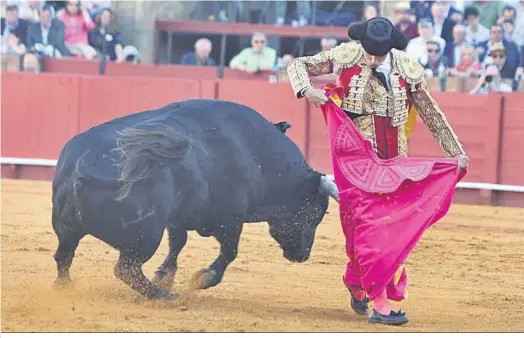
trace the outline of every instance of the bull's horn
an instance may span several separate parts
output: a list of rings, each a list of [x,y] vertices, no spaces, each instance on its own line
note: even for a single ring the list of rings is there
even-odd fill
[[[324,191],[328,193],[332,198],[339,202],[339,194],[338,189],[334,181],[328,178],[327,176],[323,175],[321,178],[320,188]]]

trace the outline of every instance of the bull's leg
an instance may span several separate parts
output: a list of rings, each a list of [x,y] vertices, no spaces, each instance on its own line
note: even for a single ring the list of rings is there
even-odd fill
[[[163,263],[158,268],[153,279],[153,282],[164,289],[170,291],[173,285],[175,275],[177,268],[177,259],[179,254],[187,242],[188,235],[186,230],[171,225],[167,227],[169,243],[169,252]]]
[[[151,257],[137,257],[133,252],[121,252],[118,262],[114,270],[115,276],[145,297],[151,299],[158,299],[175,300],[176,296],[170,292],[163,289],[149,281],[143,273],[142,268],[143,263]]]
[[[58,237],[59,244],[54,256],[57,266],[57,278],[54,283],[54,286],[57,287],[69,284],[72,282],[69,271],[73,261],[74,256],[80,240],[85,236],[77,231],[69,231],[62,228],[59,230],[55,231]]]
[[[243,225],[241,222],[236,224],[222,225],[215,231],[214,236],[220,244],[220,253],[217,259],[207,268],[198,272],[193,278],[196,279],[196,287],[200,289],[206,289],[218,285],[222,280],[225,270],[230,263],[236,259],[238,252],[238,245]]]

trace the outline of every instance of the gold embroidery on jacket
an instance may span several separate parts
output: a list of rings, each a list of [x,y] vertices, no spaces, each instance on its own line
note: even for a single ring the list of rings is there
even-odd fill
[[[360,61],[363,57],[363,48],[359,43],[353,42],[343,43],[333,48],[331,53],[331,57],[334,61],[334,73],[339,74],[343,69],[352,67]]]
[[[402,87],[400,83],[400,75],[397,73],[392,73],[390,77],[391,84],[390,99],[391,97],[389,106],[392,111],[392,126],[395,127],[405,124],[407,122],[409,109],[407,102],[407,95],[406,88]]]
[[[298,97],[300,91],[311,86],[310,77],[334,73],[333,72],[333,62],[330,56],[331,51],[324,51],[312,56],[299,57],[293,60],[288,64],[287,71],[288,77],[292,88],[296,96]]]
[[[363,114],[363,99],[365,90],[368,82],[371,75],[371,69],[368,67],[363,67],[360,74],[353,75],[348,86],[348,92],[342,103],[342,108],[350,112],[359,114]]]
[[[416,90],[412,95],[413,101],[417,108],[419,115],[432,134],[435,140],[441,147],[445,151],[448,156],[453,156],[464,153],[462,146],[453,130],[447,120],[444,114],[434,99],[431,96],[426,82],[424,79],[420,84],[416,85]]]
[[[401,155],[407,155],[408,153],[408,145],[407,138],[405,132],[405,125],[403,124],[398,126],[398,154]]]
[[[365,139],[373,141],[372,142],[374,151],[376,152],[376,139],[375,132],[374,119],[372,115],[364,115],[366,116],[359,117],[354,119],[353,121],[356,126],[359,130],[361,134]]]

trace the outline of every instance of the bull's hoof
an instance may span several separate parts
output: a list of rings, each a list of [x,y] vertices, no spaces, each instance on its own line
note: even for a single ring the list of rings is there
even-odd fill
[[[164,301],[173,302],[177,300],[178,298],[176,295],[170,292],[163,290],[156,292],[150,297],[153,300]]]
[[[54,281],[53,286],[56,289],[63,289],[68,287],[72,285],[73,283],[72,279],[70,277],[66,277],[64,278],[58,278]]]
[[[194,290],[205,289],[209,288],[218,284],[217,279],[217,275],[216,271],[208,269],[201,269],[194,274],[191,279],[189,283],[189,291]]]
[[[168,271],[162,270],[157,270],[154,275],[152,282],[161,288],[167,291],[169,291],[172,289],[174,282],[175,275],[175,271],[169,270]]]

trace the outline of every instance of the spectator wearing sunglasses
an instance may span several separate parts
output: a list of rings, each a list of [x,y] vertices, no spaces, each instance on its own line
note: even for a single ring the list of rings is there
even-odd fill
[[[427,52],[428,56],[427,58],[427,62],[422,61],[421,63],[425,71],[425,77],[439,77],[439,72],[443,69],[444,65],[442,61],[440,45],[438,42],[431,40],[426,43],[427,47]]]
[[[251,47],[248,47],[243,50],[230,61],[230,68],[241,70],[250,73],[257,73],[263,71],[268,71],[274,68],[276,61],[276,51],[267,45],[267,39],[265,34],[257,32],[252,35],[251,43]]]
[[[427,42],[431,40],[437,42],[440,50],[444,50],[446,43],[441,37],[434,34],[433,31],[433,27],[432,23],[430,19],[420,19],[418,27],[419,36],[410,40],[408,44],[406,49],[406,53],[413,58],[418,60],[422,64],[426,62],[428,58],[427,51]]]
[[[477,48],[479,53],[479,60],[485,65],[492,63],[489,56],[494,49],[494,46],[498,44],[502,44],[505,50],[506,56],[506,62],[504,66],[501,70],[501,74],[503,78],[513,79],[520,60],[520,54],[517,46],[515,43],[504,38],[503,26],[496,24],[491,27],[490,40],[480,43]]]

